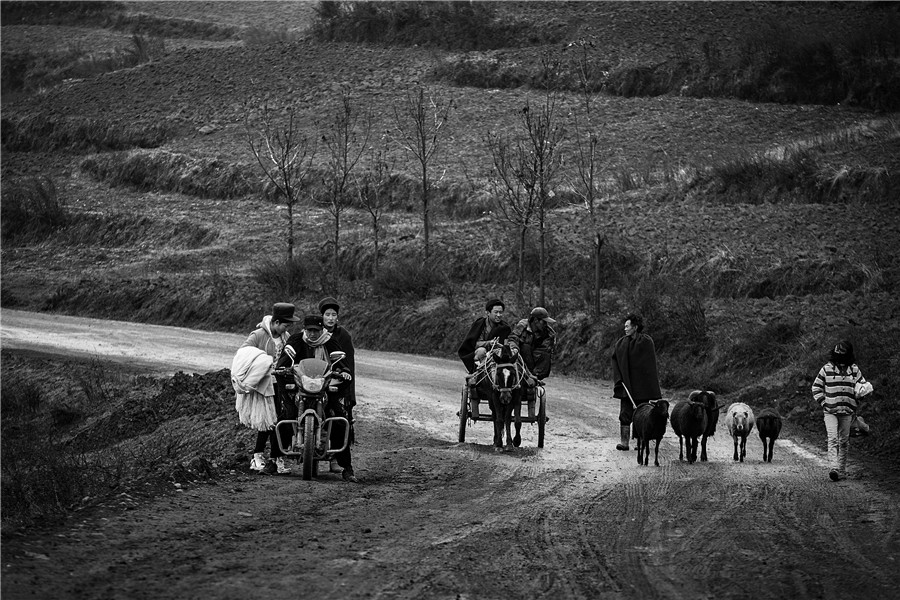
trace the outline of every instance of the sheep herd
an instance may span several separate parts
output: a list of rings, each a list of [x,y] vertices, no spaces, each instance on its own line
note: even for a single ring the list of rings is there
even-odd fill
[[[718,423],[719,411],[724,405],[717,405],[715,392],[696,390],[689,395],[688,399],[677,402],[669,414],[669,401],[661,400],[637,406],[633,415],[632,436],[637,442],[637,464],[645,466],[649,463],[650,441],[655,440],[655,466],[659,466],[658,454],[660,441],[665,433],[667,422],[671,421],[672,429],[679,440],[679,460],[684,460],[686,455],[689,463],[696,462],[699,447],[700,461],[707,461],[707,441],[715,432]],[[765,407],[757,417],[746,403],[736,402],[729,406],[725,416],[726,425],[734,443],[733,460],[743,462],[746,455],[746,442],[755,425],[763,445],[763,462],[771,462],[775,441],[780,434],[782,423],[781,417],[775,409]]]

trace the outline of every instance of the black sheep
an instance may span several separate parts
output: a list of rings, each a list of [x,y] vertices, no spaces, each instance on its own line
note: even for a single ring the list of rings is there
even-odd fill
[[[774,442],[779,436],[782,426],[782,419],[778,412],[773,408],[763,408],[756,417],[756,425],[758,429],[758,433],[763,445],[763,462],[771,462],[774,448]]]
[[[694,401],[703,403],[706,409],[707,417],[707,424],[701,440],[701,450],[700,459],[702,463],[708,461],[707,452],[707,440],[715,434],[719,417],[719,412],[721,407],[717,404],[716,394],[712,391],[708,391],[695,390],[690,394],[688,399]]]
[[[659,466],[658,454],[659,444],[665,432],[669,415],[668,411],[669,403],[663,399],[654,402],[641,404],[635,409],[632,422],[633,438],[637,440],[638,455],[637,459],[638,465],[647,466],[649,459],[649,443],[651,439],[656,441],[655,450],[655,466]]]
[[[693,464],[697,459],[698,440],[706,431],[708,418],[705,405],[700,402],[687,400],[676,403],[672,410],[670,419],[673,431],[679,437],[679,460],[684,460],[684,441],[687,446],[689,464]]]

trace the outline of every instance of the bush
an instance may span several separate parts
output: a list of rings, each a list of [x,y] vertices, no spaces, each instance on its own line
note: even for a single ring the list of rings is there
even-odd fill
[[[445,255],[436,254],[423,261],[420,256],[397,256],[385,257],[381,264],[378,272],[373,279],[373,288],[376,293],[389,298],[413,298],[426,299],[431,291],[448,287],[450,283],[448,274],[452,269],[452,261]]]
[[[142,191],[164,191],[181,193],[204,198],[227,199],[245,196],[252,193],[262,193],[263,187],[255,169],[248,165],[234,164],[215,159],[196,158],[182,154],[159,150],[155,151],[137,151],[103,154],[84,158],[79,167],[97,179],[115,185],[126,185]]]
[[[71,217],[52,180],[44,176],[23,181],[8,182],[3,188],[0,205],[3,244],[29,243],[43,240],[64,227],[71,221]]]
[[[251,269],[252,278],[263,290],[267,290],[273,297],[288,298],[296,296],[306,290],[314,289],[313,280],[317,283],[321,282],[322,272],[321,264],[315,261],[310,261],[303,257],[296,256],[291,259],[276,259],[270,258],[255,262]]]
[[[151,148],[165,144],[171,133],[167,125],[134,123],[128,124],[115,123],[101,119],[87,118],[54,118],[41,114],[13,118],[3,118],[0,127],[0,134],[5,151],[19,152],[56,151],[60,150],[91,151],[121,150],[131,148]]]
[[[321,41],[332,41],[409,46],[415,45],[437,47],[454,50],[480,50],[505,47],[554,43],[562,39],[563,26],[553,23],[534,24],[514,17],[513,12],[500,9],[495,3],[438,1],[432,2],[355,2],[320,2],[317,8],[312,30],[315,37]]]

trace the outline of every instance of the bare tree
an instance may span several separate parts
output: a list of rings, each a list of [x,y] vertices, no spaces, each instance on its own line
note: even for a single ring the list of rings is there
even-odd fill
[[[394,161],[389,157],[386,145],[370,148],[370,162],[368,168],[364,170],[357,186],[360,204],[365,208],[371,217],[374,245],[374,274],[378,275],[380,254],[379,250],[380,230],[380,222],[389,200],[389,192],[386,187],[394,176]]]
[[[449,119],[453,104],[452,100],[436,99],[421,86],[414,89],[407,89],[405,96],[394,108],[394,114],[397,132],[397,141],[406,151],[415,157],[421,170],[422,203],[425,249],[426,260],[430,253],[430,191],[432,184],[429,174],[432,160],[442,138],[446,131],[445,127]]]
[[[244,113],[244,122],[247,139],[250,149],[267,178],[285,200],[287,216],[287,261],[293,260],[295,243],[294,230],[294,209],[309,182],[312,170],[312,162],[316,152],[315,141],[303,134],[299,127],[296,106],[288,105],[285,109],[287,119],[278,123],[267,100],[259,111],[255,112],[247,108]]]
[[[516,228],[519,240],[517,278],[517,291],[520,302],[523,298],[524,272],[524,257],[528,230],[532,227],[536,209],[536,183],[534,179],[534,170],[528,165],[531,159],[529,149],[521,139],[515,140],[501,133],[490,132],[486,139],[493,163],[490,180],[494,193],[493,197],[498,208],[506,221]]]
[[[323,175],[325,194],[323,203],[333,219],[334,227],[333,236],[333,278],[336,286],[340,269],[339,259],[340,253],[340,224],[341,214],[351,204],[348,189],[352,172],[358,164],[368,144],[372,128],[372,113],[358,110],[353,101],[352,95],[349,89],[345,88],[340,91],[338,101],[322,133],[322,141],[327,153],[326,169]]]
[[[600,291],[602,283],[601,262],[601,252],[604,240],[601,216],[603,194],[603,175],[606,169],[606,163],[596,131],[602,124],[597,123],[598,119],[591,102],[593,93],[599,85],[597,74],[594,68],[591,53],[594,41],[583,38],[570,44],[566,49],[571,52],[571,61],[577,76],[583,104],[583,118],[579,118],[577,112],[574,121],[575,137],[574,160],[574,175],[571,185],[588,214],[592,229],[593,291],[593,311],[595,315],[600,314]]]

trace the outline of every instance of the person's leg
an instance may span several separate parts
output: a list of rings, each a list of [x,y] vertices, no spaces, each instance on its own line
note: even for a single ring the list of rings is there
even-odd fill
[[[265,461],[264,454],[266,442],[269,438],[269,430],[264,431],[258,431],[252,459],[250,467],[251,470],[262,471],[265,466]]]
[[[631,437],[631,424],[633,416],[634,407],[629,399],[620,399],[620,412],[619,416],[620,426],[620,443],[616,445],[616,449],[625,451],[629,450],[629,444]]]
[[[837,418],[837,461],[839,473],[844,478],[847,474],[846,470],[847,462],[847,457],[849,448],[850,426],[852,419],[852,415],[839,415]]]
[[[833,481],[837,481],[840,476],[840,466],[838,458],[838,416],[826,412],[822,415],[826,431],[827,453],[827,457],[830,469],[829,476]]]
[[[347,447],[332,456],[341,470],[343,479],[355,482],[356,480],[353,468],[349,440],[348,441]],[[346,423],[340,422],[332,422],[329,443],[330,447],[334,448],[343,446],[344,442],[345,434],[349,434]],[[343,405],[342,398],[329,396],[326,410],[327,416],[338,416],[347,418],[347,413]]]

